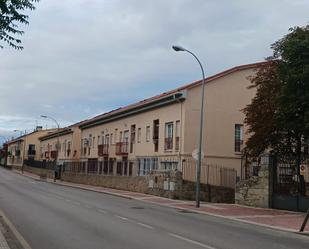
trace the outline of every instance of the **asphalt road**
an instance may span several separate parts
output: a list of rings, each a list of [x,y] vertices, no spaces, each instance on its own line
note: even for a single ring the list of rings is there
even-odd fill
[[[195,213],[185,213],[175,209],[148,204],[136,201],[99,193],[55,185],[50,183],[36,181],[4,169],[0,167],[0,207],[33,249],[94,249],[98,248],[115,249],[167,249],[171,248],[184,249],[237,249],[241,248],[250,249],[266,249],[309,248],[309,237],[286,232],[281,232],[266,228]]]

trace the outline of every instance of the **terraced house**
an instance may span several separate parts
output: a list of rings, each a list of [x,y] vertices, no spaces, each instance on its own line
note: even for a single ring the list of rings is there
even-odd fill
[[[40,159],[42,161],[54,161],[57,159],[58,163],[61,164],[68,161],[75,161],[80,159],[80,155],[81,147],[80,143],[81,141],[81,133],[77,123],[66,128],[62,128],[53,132],[54,133],[47,134],[39,138],[40,142],[40,152],[41,150]],[[57,150],[57,142],[59,142],[59,146]]]
[[[33,132],[29,133],[7,142],[8,149],[8,153],[7,164],[8,166],[17,167],[17,168],[22,166],[26,161],[33,161],[40,160],[40,144],[39,137],[46,135],[54,131],[56,129],[47,129],[43,130],[42,127],[37,127]]]
[[[186,164],[192,153],[197,148],[201,87],[201,80],[170,91],[113,111],[99,115],[80,124],[81,134],[81,160],[84,164],[82,171],[86,166],[88,172],[123,175],[144,175],[153,170],[161,170],[176,169],[182,171],[186,170]],[[205,103],[205,114],[203,148],[207,164],[218,165],[237,170],[238,177],[241,173],[241,151],[245,137],[244,118],[242,110],[251,100],[255,94],[255,89],[248,89],[250,82],[249,77],[254,75],[257,67],[265,62],[238,66],[207,78],[206,82]],[[194,179],[194,173],[190,172],[192,176]]]

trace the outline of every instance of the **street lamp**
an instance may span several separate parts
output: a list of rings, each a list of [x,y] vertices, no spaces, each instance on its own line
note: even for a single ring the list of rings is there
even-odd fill
[[[196,179],[196,207],[199,208],[200,206],[200,176],[201,170],[202,150],[203,131],[204,113],[204,102],[205,82],[205,75],[203,67],[200,61],[196,55],[192,52],[180,46],[172,46],[172,48],[176,51],[187,52],[193,56],[196,59],[200,66],[202,73],[202,88],[201,97],[200,118],[200,123],[198,139],[198,158],[197,162]]]
[[[58,157],[60,144],[59,143],[59,132],[60,126],[56,119],[52,118],[54,117],[43,115],[42,115],[39,117],[49,119],[55,122],[57,126],[57,137],[56,152],[56,168],[58,165]],[[54,178],[54,181],[56,181],[56,178]]]

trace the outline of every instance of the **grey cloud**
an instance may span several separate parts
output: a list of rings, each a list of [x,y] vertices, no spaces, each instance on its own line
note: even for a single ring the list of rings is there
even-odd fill
[[[307,24],[309,5],[308,1],[279,1],[254,0],[250,1],[170,0],[145,1],[135,0],[66,0],[62,1],[46,0],[39,3],[36,10],[31,13],[30,23],[23,38],[24,51],[18,52],[8,48],[1,50],[0,71],[0,129],[10,129],[14,126],[32,127],[33,120],[37,119],[41,113],[56,116],[64,125],[163,91],[200,78],[200,71],[194,60],[187,55],[177,54],[171,50],[171,44],[180,44],[193,50],[198,54],[205,66],[207,74],[212,74],[232,66],[259,61],[270,55],[269,45],[284,35],[290,26]],[[24,123],[1,118],[1,117],[19,117]]]

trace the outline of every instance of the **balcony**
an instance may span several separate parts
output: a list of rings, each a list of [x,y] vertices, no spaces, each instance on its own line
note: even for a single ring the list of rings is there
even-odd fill
[[[28,150],[28,156],[35,156],[36,154],[36,150]]]
[[[109,154],[109,145],[107,144],[101,144],[103,145],[98,145],[98,156],[102,157],[110,155]]]
[[[124,156],[128,155],[128,143],[126,142],[120,142],[116,143],[116,155],[119,155]]]
[[[166,138],[165,139],[165,148],[164,146],[165,150],[165,151],[169,151],[173,149],[173,137],[168,137]]]
[[[51,151],[51,157],[52,159],[56,159],[57,157],[57,151]]]
[[[46,151],[45,154],[45,158],[48,159],[49,157],[49,153],[50,155],[49,151]]]

